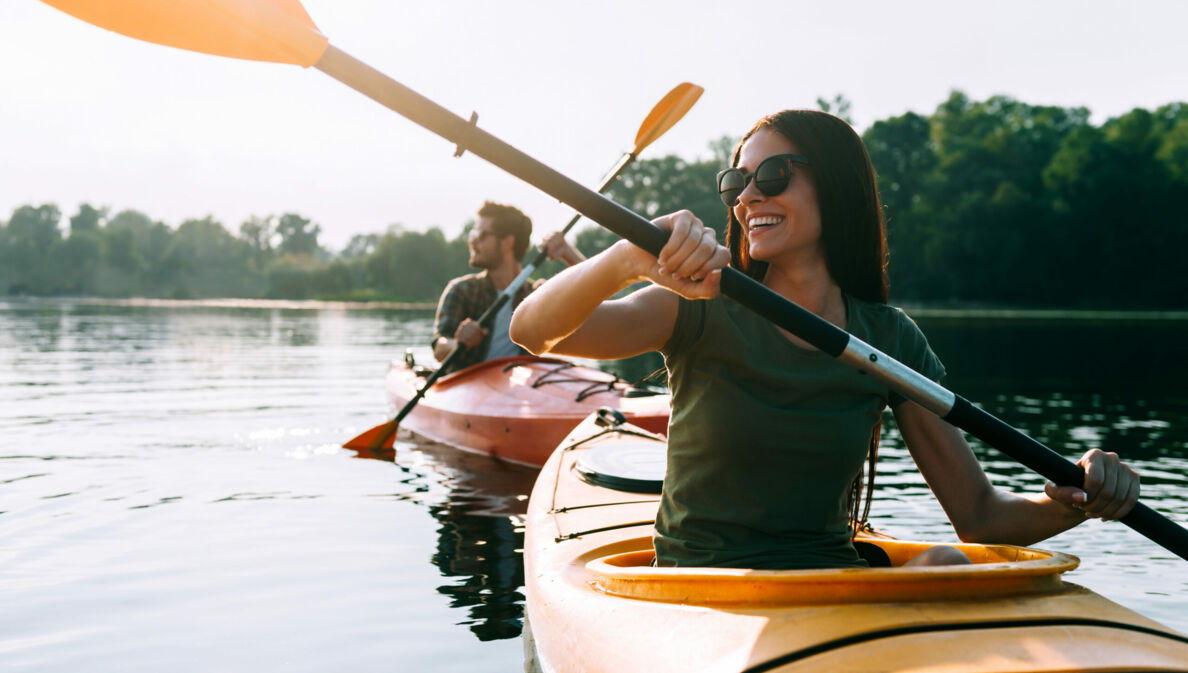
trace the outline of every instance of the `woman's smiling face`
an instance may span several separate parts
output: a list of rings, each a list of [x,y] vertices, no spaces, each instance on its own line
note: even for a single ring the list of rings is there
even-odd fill
[[[796,163],[788,188],[776,196],[765,196],[751,180],[739,196],[733,212],[746,233],[750,258],[771,263],[786,257],[789,262],[805,259],[805,255],[824,256],[821,244],[821,221],[815,185],[808,167]],[[762,129],[750,137],[741,148],[738,167],[749,173],[754,172],[763,160],[776,154],[799,154],[798,149],[787,137],[771,129]]]

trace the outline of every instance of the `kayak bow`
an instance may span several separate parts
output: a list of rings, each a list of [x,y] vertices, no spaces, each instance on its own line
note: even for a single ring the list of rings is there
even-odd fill
[[[537,467],[543,465],[554,448],[581,420],[600,407],[614,408],[638,424],[654,432],[666,432],[670,406],[670,396],[662,390],[632,386],[613,375],[561,359],[518,356],[488,360],[443,377],[430,387],[421,402],[404,420],[401,426],[429,439],[466,450],[488,454],[501,459]],[[385,383],[391,407],[400,409],[419,391],[425,371],[409,361],[392,361]]]

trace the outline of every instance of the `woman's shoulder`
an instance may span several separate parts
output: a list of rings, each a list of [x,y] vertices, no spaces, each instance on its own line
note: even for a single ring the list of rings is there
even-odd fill
[[[923,337],[922,331],[906,311],[899,307],[884,303],[867,301],[847,295],[848,319],[856,321],[857,325],[851,326],[846,330],[857,334],[856,328],[862,329],[868,333],[871,338],[879,339],[911,337]]]
[[[845,300],[852,313],[870,319],[888,322],[898,322],[905,319],[910,320],[905,311],[898,307],[884,303],[865,300],[846,294]]]

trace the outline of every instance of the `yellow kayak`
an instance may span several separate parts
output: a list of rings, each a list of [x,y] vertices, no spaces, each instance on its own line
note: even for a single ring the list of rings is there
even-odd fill
[[[1188,637],[1061,578],[1080,563],[1074,556],[1007,545],[954,544],[975,562],[968,566],[898,567],[930,543],[903,541],[868,532],[859,538],[885,553],[891,567],[780,571],[708,568],[652,568],[651,536],[664,464],[664,438],[596,413],[577,426],[546,463],[534,486],[527,515],[524,553],[526,602],[525,651],[527,670],[547,673],[579,671],[816,672],[922,671],[951,673],[1085,671],[1188,671]]]

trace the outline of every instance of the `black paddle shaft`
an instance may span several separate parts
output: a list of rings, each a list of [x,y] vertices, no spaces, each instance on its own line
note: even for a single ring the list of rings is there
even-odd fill
[[[946,421],[976,437],[1056,483],[1081,486],[1084,476],[1080,467],[1006,423],[913,372],[900,363],[729,266],[722,270],[721,289],[722,293],[826,353],[879,378],[900,393],[942,416]],[[669,235],[643,217],[554,170],[477,127],[474,115],[467,121],[330,44],[315,67],[432,132],[458,145],[456,155],[469,151],[560,200],[593,221],[657,256]],[[1140,502],[1121,522],[1188,561],[1188,531]]]

